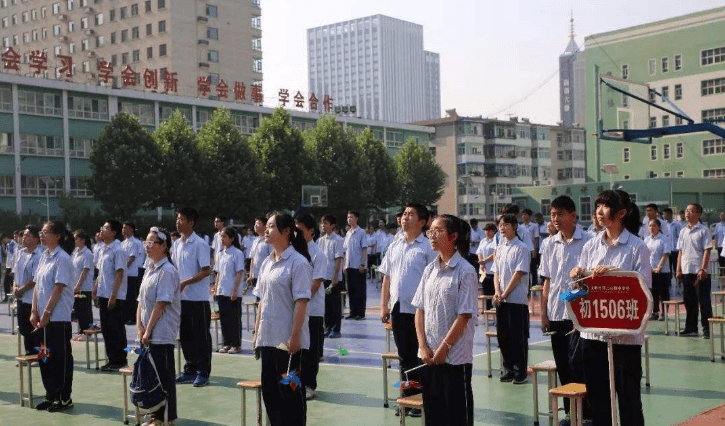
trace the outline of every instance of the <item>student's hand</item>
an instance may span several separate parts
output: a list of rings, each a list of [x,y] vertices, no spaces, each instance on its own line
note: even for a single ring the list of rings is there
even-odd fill
[[[682,278],[682,274],[681,270],[678,270],[676,273],[676,278],[679,280],[683,279]]]
[[[569,273],[569,277],[573,280],[575,280],[584,275],[586,271],[583,268],[579,267],[574,267]]]
[[[246,283],[248,286],[252,284],[252,279],[251,275],[246,279]]]
[[[39,320],[38,316],[36,312],[32,312],[29,319],[31,325],[35,328],[40,328],[39,324]]]
[[[112,294],[108,300],[108,309],[110,310],[116,307],[116,295]]]
[[[233,303],[238,297],[238,289],[234,289],[231,294],[230,297],[230,299]]]
[[[359,267],[359,271],[362,273],[364,273],[366,269],[364,265],[362,265]]]
[[[435,365],[439,365],[445,363],[447,355],[448,355],[448,349],[445,343],[441,343],[441,344],[437,349],[432,360],[432,364]]]
[[[616,267],[608,265],[600,265],[595,267],[594,267],[591,272],[592,272],[592,276],[601,276],[610,271],[614,271],[620,269]]]
[[[387,324],[390,319],[390,311],[388,307],[387,306],[385,307],[381,307],[381,322],[385,324],[386,322]]]
[[[17,297],[21,296],[23,294],[20,291],[19,287],[15,286],[14,285],[12,293]]]
[[[40,319],[39,324],[38,324],[40,328],[46,327],[49,324],[50,320],[50,313],[46,311],[44,311],[44,312]]]
[[[702,269],[698,271],[697,276],[697,280],[700,281],[707,279],[708,275],[708,273],[704,270]],[[699,282],[698,283],[699,285]]]
[[[92,291],[92,295],[91,296],[93,301],[96,302],[97,302],[98,297],[97,294],[97,290],[95,287]]]
[[[420,348],[422,362],[426,364],[427,365],[433,365],[433,353],[430,348],[426,345],[425,346]]]
[[[541,329],[544,333],[548,331],[549,331],[549,325],[550,327],[549,321],[547,316],[542,313],[541,316]]]
[[[500,293],[497,292],[494,296],[493,301],[495,305],[495,306],[499,307],[503,300]]]
[[[659,273],[661,272],[661,268],[659,267],[655,267],[657,268],[652,269],[652,273]]]
[[[301,340],[300,335],[293,335],[287,340],[288,354],[293,355],[299,351],[300,351],[301,347],[300,338]]]
[[[150,330],[146,330],[142,337],[141,336],[140,341],[141,345],[146,346],[147,346],[150,344],[150,340],[151,334]]]

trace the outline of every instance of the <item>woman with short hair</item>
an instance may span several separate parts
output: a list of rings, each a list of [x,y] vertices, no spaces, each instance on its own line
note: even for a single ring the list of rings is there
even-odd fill
[[[244,271],[244,255],[240,248],[235,227],[225,227],[218,233],[221,247],[215,260],[214,267],[216,274],[216,281],[212,290],[218,303],[223,342],[223,346],[217,352],[237,354],[241,352],[241,304],[242,300],[240,287]]]

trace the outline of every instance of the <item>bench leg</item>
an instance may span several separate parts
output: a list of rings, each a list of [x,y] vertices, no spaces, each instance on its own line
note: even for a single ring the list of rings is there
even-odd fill
[[[675,324],[676,328],[675,333],[678,337],[680,334],[680,313],[679,306],[677,305],[674,307],[676,308],[675,313]]]
[[[720,326],[720,333],[721,353],[721,359],[725,359],[725,325],[721,321]],[[713,330],[711,330],[712,334]],[[711,335],[711,339],[712,341],[712,337]]]
[[[127,386],[127,382],[126,375],[122,375],[122,383],[123,405],[123,416],[124,424],[129,424],[128,415],[128,395],[126,391]]]
[[[86,347],[86,363],[87,369],[90,369],[90,344],[89,339],[90,341],[90,336],[86,335],[85,343]]]
[[[96,370],[100,370],[99,359],[98,338],[98,333],[95,333],[94,336],[95,354]]]
[[[246,390],[245,388],[241,388],[241,424],[242,426],[246,426]]]
[[[556,373],[555,371],[549,371],[548,374],[548,385],[547,394],[549,390],[554,388],[557,384],[557,380]],[[548,403],[548,408],[549,416],[551,415],[552,411],[551,400],[549,400]]]
[[[538,372],[534,370],[532,376],[533,398],[533,409],[534,425],[539,425],[539,412],[538,389]]]
[[[256,400],[257,406],[257,426],[262,426],[262,393],[261,388],[260,388],[256,390],[257,402]]]
[[[576,398],[574,401],[576,409],[577,423],[575,423],[579,426],[583,426],[583,399],[581,398]]]
[[[24,366],[23,364],[19,362],[18,364],[19,372],[19,383],[20,387],[19,396],[19,404],[22,406],[20,407],[24,406],[24,389],[23,370]]]
[[[646,387],[650,387],[650,360],[649,345],[649,341],[645,339],[645,369]]]
[[[384,407],[387,408],[389,407],[388,396],[388,377],[387,371],[388,369],[387,360],[383,359],[382,361],[383,381],[383,389],[384,403]]]
[[[552,408],[553,420],[553,424],[554,426],[558,426],[559,424],[558,411],[558,398],[555,396],[550,394],[549,398]]]
[[[33,398],[32,379],[32,363],[27,363],[28,371],[28,398],[29,406],[30,408],[34,408]]]
[[[714,343],[714,339],[715,339],[714,335],[711,335],[710,342],[711,361],[711,362],[715,362],[715,351],[714,347],[715,347]],[[711,329],[713,328],[711,325]],[[711,330],[711,332],[713,331],[715,330]]]
[[[491,339],[488,335],[486,338],[487,344],[487,357],[488,377],[490,378],[492,377],[491,348]]]
[[[176,373],[179,374],[181,373],[181,350],[180,341],[176,341]]]

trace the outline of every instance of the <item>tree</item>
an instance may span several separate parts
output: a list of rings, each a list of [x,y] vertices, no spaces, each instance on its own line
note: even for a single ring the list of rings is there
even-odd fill
[[[395,162],[388,152],[383,142],[376,139],[375,138],[370,128],[365,128],[357,137],[357,142],[362,154],[367,161],[370,169],[370,187],[372,188],[370,202],[372,206],[378,209],[385,209],[396,204],[398,197],[398,177]]]
[[[441,167],[437,163],[427,147],[416,143],[413,138],[409,138],[398,154],[395,159],[399,180],[399,203],[403,205],[414,202],[429,206],[435,204],[440,198],[443,192],[446,176]]]
[[[257,156],[232,122],[228,109],[220,108],[215,111],[212,118],[198,133],[199,149],[203,158],[203,170],[205,177],[205,200],[199,207],[202,217],[210,217],[215,214],[220,214],[237,219],[250,218],[265,210],[263,188],[260,184],[264,179]]]
[[[60,212],[59,219],[72,229],[85,229],[89,234],[93,235],[98,228],[106,219],[102,213],[87,200],[77,198],[69,194],[61,194],[57,199]],[[124,217],[124,219],[130,219],[130,217]]]
[[[304,141],[300,132],[291,126],[289,114],[282,108],[278,108],[273,113],[271,117],[263,118],[259,126],[251,137],[249,143],[261,163],[261,168],[266,177],[266,188],[270,197],[269,208],[275,210],[295,209],[301,202],[301,186],[308,183],[307,169],[308,165],[307,157],[304,147]]]
[[[195,133],[183,114],[177,108],[167,121],[161,123],[153,135],[154,140],[161,154],[161,181],[156,186],[158,190],[158,206],[169,207],[173,203],[176,208],[188,206],[200,208],[202,195],[208,188],[202,168],[202,156],[199,150]]]
[[[159,189],[158,184],[160,173],[159,151],[151,136],[140,124],[136,117],[122,110],[112,118],[97,141],[90,156],[91,177],[87,181],[87,186],[101,206],[102,210],[113,218],[124,219],[136,213],[139,209],[151,207],[156,200]]]
[[[369,184],[370,174],[370,168],[359,147],[350,133],[345,132],[341,124],[337,122],[331,114],[319,119],[315,127],[304,132],[307,150],[311,159],[311,172],[310,184],[327,185],[329,206],[328,210],[341,217],[350,209],[356,210],[362,213],[366,210],[370,197],[371,189]]]

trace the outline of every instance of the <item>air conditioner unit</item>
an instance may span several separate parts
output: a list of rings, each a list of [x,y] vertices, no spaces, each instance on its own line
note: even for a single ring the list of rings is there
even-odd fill
[[[68,37],[66,36],[58,36],[57,38],[59,42],[62,42],[67,43],[68,41]]]
[[[85,12],[88,14],[92,14],[94,13],[94,9],[90,6],[85,8]]]
[[[90,51],[88,51],[87,54],[88,57],[94,57],[96,55],[94,50],[93,52],[92,50]]]
[[[57,15],[57,17],[59,20],[66,21],[68,18],[69,17],[65,14],[61,14]]]
[[[94,35],[95,33],[95,31],[93,29],[89,28],[88,27],[85,31],[86,35]]]

